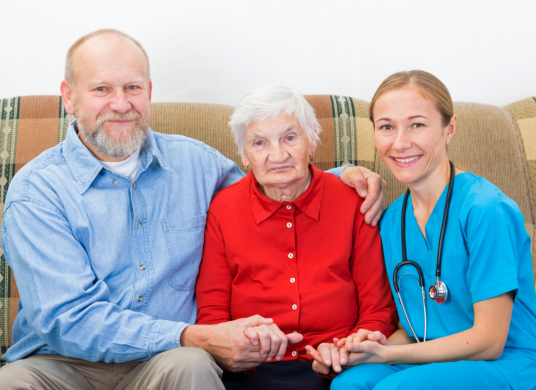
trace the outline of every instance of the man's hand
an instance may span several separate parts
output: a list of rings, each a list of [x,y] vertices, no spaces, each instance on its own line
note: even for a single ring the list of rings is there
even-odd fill
[[[365,222],[374,226],[376,226],[381,216],[384,209],[384,201],[386,182],[377,174],[364,167],[347,166],[343,171],[341,177],[341,181],[350,187],[355,188],[357,192],[364,200],[361,207],[361,213],[365,214]]]
[[[202,348],[212,355],[218,364],[223,368],[229,371],[236,372],[240,372],[248,370],[261,364],[264,360],[260,353],[261,345],[253,345],[245,334],[245,331],[249,328],[256,327],[262,325],[271,325],[274,320],[264,318],[258,315],[246,318],[227,322],[216,325],[190,325],[183,330],[180,340],[181,345]]]
[[[276,324],[271,324],[269,325],[262,325],[246,329],[245,334],[253,345],[256,346],[260,344],[260,354],[266,361],[270,361],[275,358],[276,361],[280,361],[285,354],[287,345],[297,343],[303,340],[303,336],[297,333],[293,333],[286,335],[280,330]]]

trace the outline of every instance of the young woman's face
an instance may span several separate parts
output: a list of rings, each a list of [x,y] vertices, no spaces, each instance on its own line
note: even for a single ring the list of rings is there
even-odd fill
[[[447,158],[445,145],[454,135],[456,118],[454,115],[447,127],[443,126],[442,117],[434,102],[428,98],[416,87],[409,86],[387,92],[378,99],[373,108],[373,113],[375,133],[375,141],[379,156],[399,181],[406,184],[416,184],[424,180],[435,172],[441,169]]]

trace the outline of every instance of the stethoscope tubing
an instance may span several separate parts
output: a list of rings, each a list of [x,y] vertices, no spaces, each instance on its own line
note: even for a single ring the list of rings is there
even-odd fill
[[[427,328],[427,324],[426,301],[424,289],[424,279],[421,267],[415,262],[411,260],[407,260],[406,241],[405,227],[406,225],[406,213],[407,203],[410,192],[409,187],[406,192],[403,200],[401,220],[401,233],[402,255],[402,261],[398,263],[393,272],[393,285],[407,322],[416,341],[421,343],[415,332],[405,308],[401,296],[399,282],[397,278],[399,269],[405,265],[411,265],[416,269],[419,276],[419,286],[421,289],[423,306],[424,320],[424,335],[423,342],[426,342]],[[455,172],[455,167],[451,160],[449,163],[451,169],[449,181],[449,185],[443,217],[438,247],[438,252],[436,270],[436,284],[439,283],[439,279],[441,275],[442,254],[444,239],[448,218],[449,210],[453,187]]]

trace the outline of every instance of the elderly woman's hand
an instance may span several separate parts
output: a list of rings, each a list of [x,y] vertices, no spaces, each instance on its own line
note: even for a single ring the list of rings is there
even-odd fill
[[[259,353],[266,361],[270,361],[275,358],[276,361],[280,361],[284,356],[288,344],[294,344],[303,340],[303,336],[297,333],[293,333],[286,335],[281,331],[277,325],[272,323],[273,324],[265,324],[248,328],[243,332],[254,346],[260,345],[260,349]]]
[[[381,216],[384,209],[384,201],[386,182],[377,174],[364,167],[347,166],[342,172],[341,179],[346,185],[356,189],[357,193],[363,198],[365,198],[360,211],[365,214],[365,222],[374,226],[376,226]]]

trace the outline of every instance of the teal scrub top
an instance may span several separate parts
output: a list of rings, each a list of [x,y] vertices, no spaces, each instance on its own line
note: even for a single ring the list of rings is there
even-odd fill
[[[532,364],[536,358],[536,297],[531,257],[530,238],[525,229],[523,216],[516,203],[503,194],[497,187],[485,179],[466,172],[455,176],[450,207],[443,248],[441,279],[448,287],[449,296],[443,304],[436,303],[428,297],[428,288],[435,283],[438,245],[448,186],[444,190],[425,226],[426,240],[422,234],[415,218],[410,195],[406,211],[406,237],[407,259],[417,262],[422,269],[425,283],[427,322],[427,341],[467,330],[473,326],[474,314],[473,304],[512,291],[515,295],[509,332],[504,351],[500,359],[503,366],[518,372]],[[397,298],[392,279],[395,266],[402,261],[401,244],[401,218],[403,195],[385,211],[380,227],[387,272],[401,322],[409,337],[413,336]],[[422,297],[415,268],[406,264],[398,272],[399,284],[402,299],[415,333],[422,340],[424,333],[424,323]]]

